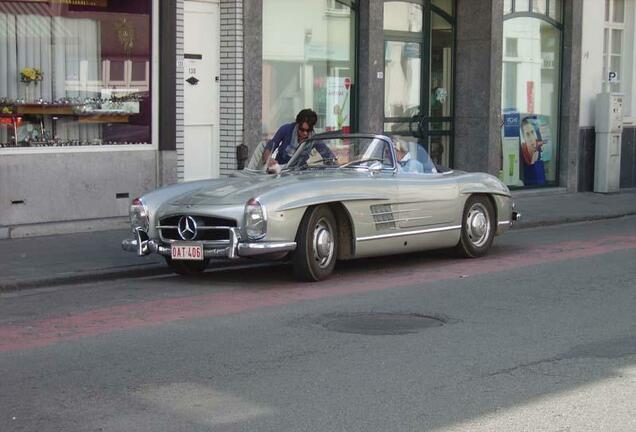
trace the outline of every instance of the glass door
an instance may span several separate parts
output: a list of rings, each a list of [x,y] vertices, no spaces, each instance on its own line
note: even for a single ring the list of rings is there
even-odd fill
[[[454,37],[453,0],[420,0],[394,1],[384,2],[385,67],[384,130],[386,135],[406,136],[416,140],[425,148],[438,165],[451,166],[453,119],[452,106],[453,84],[453,45]]]

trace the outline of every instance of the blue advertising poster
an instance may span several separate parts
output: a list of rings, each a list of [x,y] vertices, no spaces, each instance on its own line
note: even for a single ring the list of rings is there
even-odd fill
[[[503,113],[504,131],[504,137],[519,137],[520,125],[520,113],[513,108],[506,108]]]

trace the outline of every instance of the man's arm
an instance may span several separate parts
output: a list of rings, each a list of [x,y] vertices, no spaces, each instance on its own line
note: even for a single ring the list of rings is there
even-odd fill
[[[327,145],[322,142],[319,142],[315,144],[314,148],[319,152],[323,159],[335,159],[335,156],[331,151]]]
[[[263,152],[262,159],[263,163],[265,163],[268,167],[273,165],[277,163],[276,160],[271,158],[275,146],[279,145],[283,138],[283,132],[284,126],[281,126],[274,135],[274,136],[267,144]]]
[[[272,151],[266,147],[263,152],[262,157],[262,162],[264,163],[268,162],[272,153]]]

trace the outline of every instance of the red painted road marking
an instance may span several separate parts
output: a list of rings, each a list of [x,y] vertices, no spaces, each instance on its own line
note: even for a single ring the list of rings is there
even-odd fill
[[[636,234],[620,236],[613,236],[587,241],[579,241],[551,244],[528,248],[502,256],[489,256],[474,260],[457,260],[449,259],[429,267],[417,267],[406,273],[402,269],[384,269],[366,272],[364,276],[356,275],[342,276],[318,284],[278,283],[274,285],[265,283],[259,289],[236,292],[218,292],[205,295],[166,300],[158,300],[135,304],[105,308],[63,317],[35,321],[17,325],[0,326],[0,352],[48,346],[58,342],[74,340],[82,337],[163,324],[179,320],[228,315],[256,309],[296,303],[302,301],[403,287],[466,276],[497,272],[544,263],[562,261],[599,255],[621,250],[636,249]]]

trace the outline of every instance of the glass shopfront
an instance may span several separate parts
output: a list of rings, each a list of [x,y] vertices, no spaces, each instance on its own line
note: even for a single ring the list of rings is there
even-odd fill
[[[451,146],[453,122],[452,112],[453,100],[454,16],[454,0],[406,0],[402,1],[388,0],[384,3],[384,21],[385,56],[384,77],[385,86],[384,99],[384,128],[386,134],[411,137],[407,141],[418,143],[438,165],[451,166]]]
[[[535,0],[531,1],[505,0],[504,6],[502,89],[502,107],[503,113],[501,179],[510,187],[530,187],[553,186],[558,184],[559,117],[562,33],[562,0]]]
[[[78,146],[146,144],[151,142],[151,0],[23,0],[0,2],[0,147],[7,148],[41,147],[45,148]]]
[[[355,2],[343,0],[304,0],[301,7],[297,0],[263,0],[263,65],[262,88],[262,126],[263,138],[271,138],[281,124],[293,122],[298,112],[304,108],[311,108],[318,113],[317,131],[351,130],[354,103],[355,67],[354,61]]]

